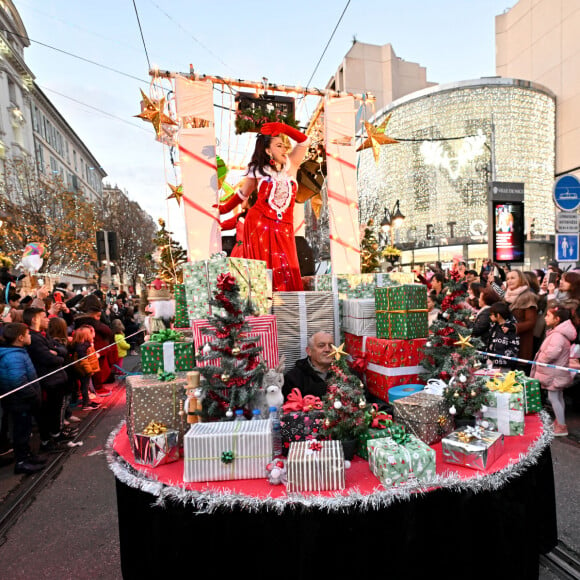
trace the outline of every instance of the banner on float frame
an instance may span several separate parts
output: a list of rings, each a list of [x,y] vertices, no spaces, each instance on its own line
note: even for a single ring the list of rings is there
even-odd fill
[[[327,188],[332,272],[336,274],[360,274],[360,258],[358,208],[358,198],[356,180],[355,120],[354,97],[350,97],[326,98],[325,105],[325,132],[327,171]]]
[[[192,81],[182,77],[176,77],[176,105],[177,115],[180,121],[180,128],[178,136],[179,160],[183,190],[183,201],[187,236],[188,257],[190,261],[208,259],[212,253],[221,251],[221,234],[218,209],[213,207],[217,202],[217,176],[213,98],[213,84],[209,81]]]

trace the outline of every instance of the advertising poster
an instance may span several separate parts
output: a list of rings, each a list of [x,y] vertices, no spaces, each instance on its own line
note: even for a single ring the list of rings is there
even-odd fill
[[[493,202],[494,229],[494,262],[523,262],[524,258],[524,210],[523,203],[519,202]]]

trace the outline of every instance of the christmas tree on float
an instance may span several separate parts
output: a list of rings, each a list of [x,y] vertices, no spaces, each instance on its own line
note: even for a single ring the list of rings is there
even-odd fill
[[[197,360],[211,363],[207,366],[196,367],[203,377],[200,387],[202,391],[203,405],[203,416],[215,419],[231,418],[237,409],[249,410],[248,405],[261,385],[266,367],[259,357],[263,347],[257,345],[257,337],[249,337],[250,327],[245,320],[245,314],[249,313],[251,309],[242,307],[239,287],[234,277],[230,273],[218,275],[216,295],[209,301],[214,313],[207,318],[211,328],[202,328],[203,333],[210,336],[210,340],[197,355]]]

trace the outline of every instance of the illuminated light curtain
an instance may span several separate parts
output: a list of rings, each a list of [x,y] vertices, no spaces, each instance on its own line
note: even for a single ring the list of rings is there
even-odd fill
[[[353,97],[340,97],[338,98],[327,98],[325,102],[325,135],[327,159],[327,183],[331,262],[333,274],[360,274],[360,258],[357,187],[356,180],[355,117],[356,113]]]
[[[208,259],[212,253],[222,251],[218,209],[213,207],[217,202],[217,176],[213,97],[213,87],[210,81],[191,81],[183,77],[176,77],[176,108],[180,123],[178,142],[185,218],[187,237],[188,256],[190,260]]]

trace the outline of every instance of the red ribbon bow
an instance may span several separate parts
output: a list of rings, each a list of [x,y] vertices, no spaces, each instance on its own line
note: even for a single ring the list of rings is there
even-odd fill
[[[224,273],[220,274],[217,278],[217,286],[220,290],[225,291],[231,291],[236,283],[236,279],[229,273]]]
[[[287,397],[287,402],[281,407],[285,413],[294,412],[309,412],[309,411],[322,409],[322,403],[320,398],[312,395],[303,396],[298,388],[294,388]]]
[[[321,450],[323,446],[321,442],[316,441],[312,441],[309,446],[309,449],[313,451],[319,451]]]
[[[354,371],[361,373],[365,373],[367,368],[369,360],[369,352],[363,352],[361,356],[354,357],[352,361],[348,363],[350,368]]]
[[[372,405],[375,412],[371,423],[369,428],[380,429],[385,429],[388,425],[392,423],[392,416],[387,413],[383,411],[378,412],[378,405],[375,403]]]

